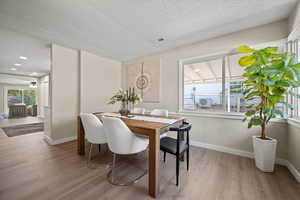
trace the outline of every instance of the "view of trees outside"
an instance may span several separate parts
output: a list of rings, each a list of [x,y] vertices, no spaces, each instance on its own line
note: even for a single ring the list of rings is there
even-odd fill
[[[7,103],[8,101],[8,106],[16,104],[22,103],[23,90],[22,92],[22,90],[18,90],[10,89],[12,90],[8,90],[8,94],[7,96],[8,100]]]
[[[23,103],[27,105],[35,105],[36,103],[36,91],[34,90],[24,90],[24,101]]]
[[[8,92],[7,96],[8,100],[8,106],[16,104],[20,104],[22,103],[26,105],[35,105],[36,103],[36,92],[35,90],[31,90],[13,89],[9,89]]]

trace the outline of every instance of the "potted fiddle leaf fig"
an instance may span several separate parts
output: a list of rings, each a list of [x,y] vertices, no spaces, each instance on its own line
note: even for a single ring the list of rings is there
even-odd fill
[[[278,47],[268,47],[256,50],[249,47],[250,46],[243,45],[236,49],[238,53],[246,54],[245,56],[240,58],[239,61],[240,66],[244,68],[245,73],[242,75],[246,78],[243,82],[243,91],[245,98],[250,104],[246,110],[244,121],[248,121],[248,128],[255,126],[261,126],[261,132],[260,136],[253,136],[253,144],[256,167],[265,172],[272,172],[274,169],[274,165],[276,153],[277,140],[267,136],[268,125],[271,119],[279,116],[286,117],[281,108],[284,106],[286,109],[293,109],[293,106],[289,104],[285,101],[287,95],[292,95],[298,97],[300,96],[292,92],[292,89],[300,86],[300,63],[296,63],[295,55],[290,53],[279,53]]]

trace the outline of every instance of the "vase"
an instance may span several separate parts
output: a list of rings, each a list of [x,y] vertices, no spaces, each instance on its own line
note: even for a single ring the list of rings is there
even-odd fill
[[[119,112],[121,115],[122,116],[128,116],[130,112],[128,108],[128,104],[126,102],[122,102],[121,107],[119,111]]]
[[[256,167],[260,169],[261,171],[266,172],[272,172],[274,171],[274,167],[276,155],[276,151],[277,141],[276,139],[270,138],[268,140],[264,140],[260,138],[257,136],[253,136],[253,144],[255,161]]]

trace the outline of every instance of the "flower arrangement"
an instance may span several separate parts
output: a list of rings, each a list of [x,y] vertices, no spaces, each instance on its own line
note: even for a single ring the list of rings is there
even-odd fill
[[[108,104],[115,104],[119,102],[126,102],[126,92],[125,92],[121,89],[119,89],[119,90],[115,95],[110,98]]]
[[[130,89],[125,91],[121,89],[119,89],[119,90],[115,95],[110,98],[108,104],[115,104],[119,102],[123,103],[122,104],[122,106],[119,112],[122,114],[120,115],[127,115],[130,113],[129,109],[129,105],[130,103],[132,108],[134,105],[142,102],[142,99],[140,95],[135,92],[134,88],[128,88]]]

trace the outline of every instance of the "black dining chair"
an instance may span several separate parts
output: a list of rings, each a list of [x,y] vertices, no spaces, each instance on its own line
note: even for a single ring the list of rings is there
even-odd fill
[[[176,184],[178,187],[179,177],[179,172],[180,158],[185,155],[184,154],[186,151],[186,158],[187,170],[189,170],[189,130],[190,132],[192,126],[188,123],[185,122],[181,127],[177,128],[173,127],[168,130],[171,131],[176,131],[177,133],[177,139],[176,139],[169,137],[165,137],[161,139],[160,144],[160,148],[164,153],[164,163],[166,160],[166,153],[169,153],[176,156]],[[184,140],[184,133],[186,133],[186,140]]]

